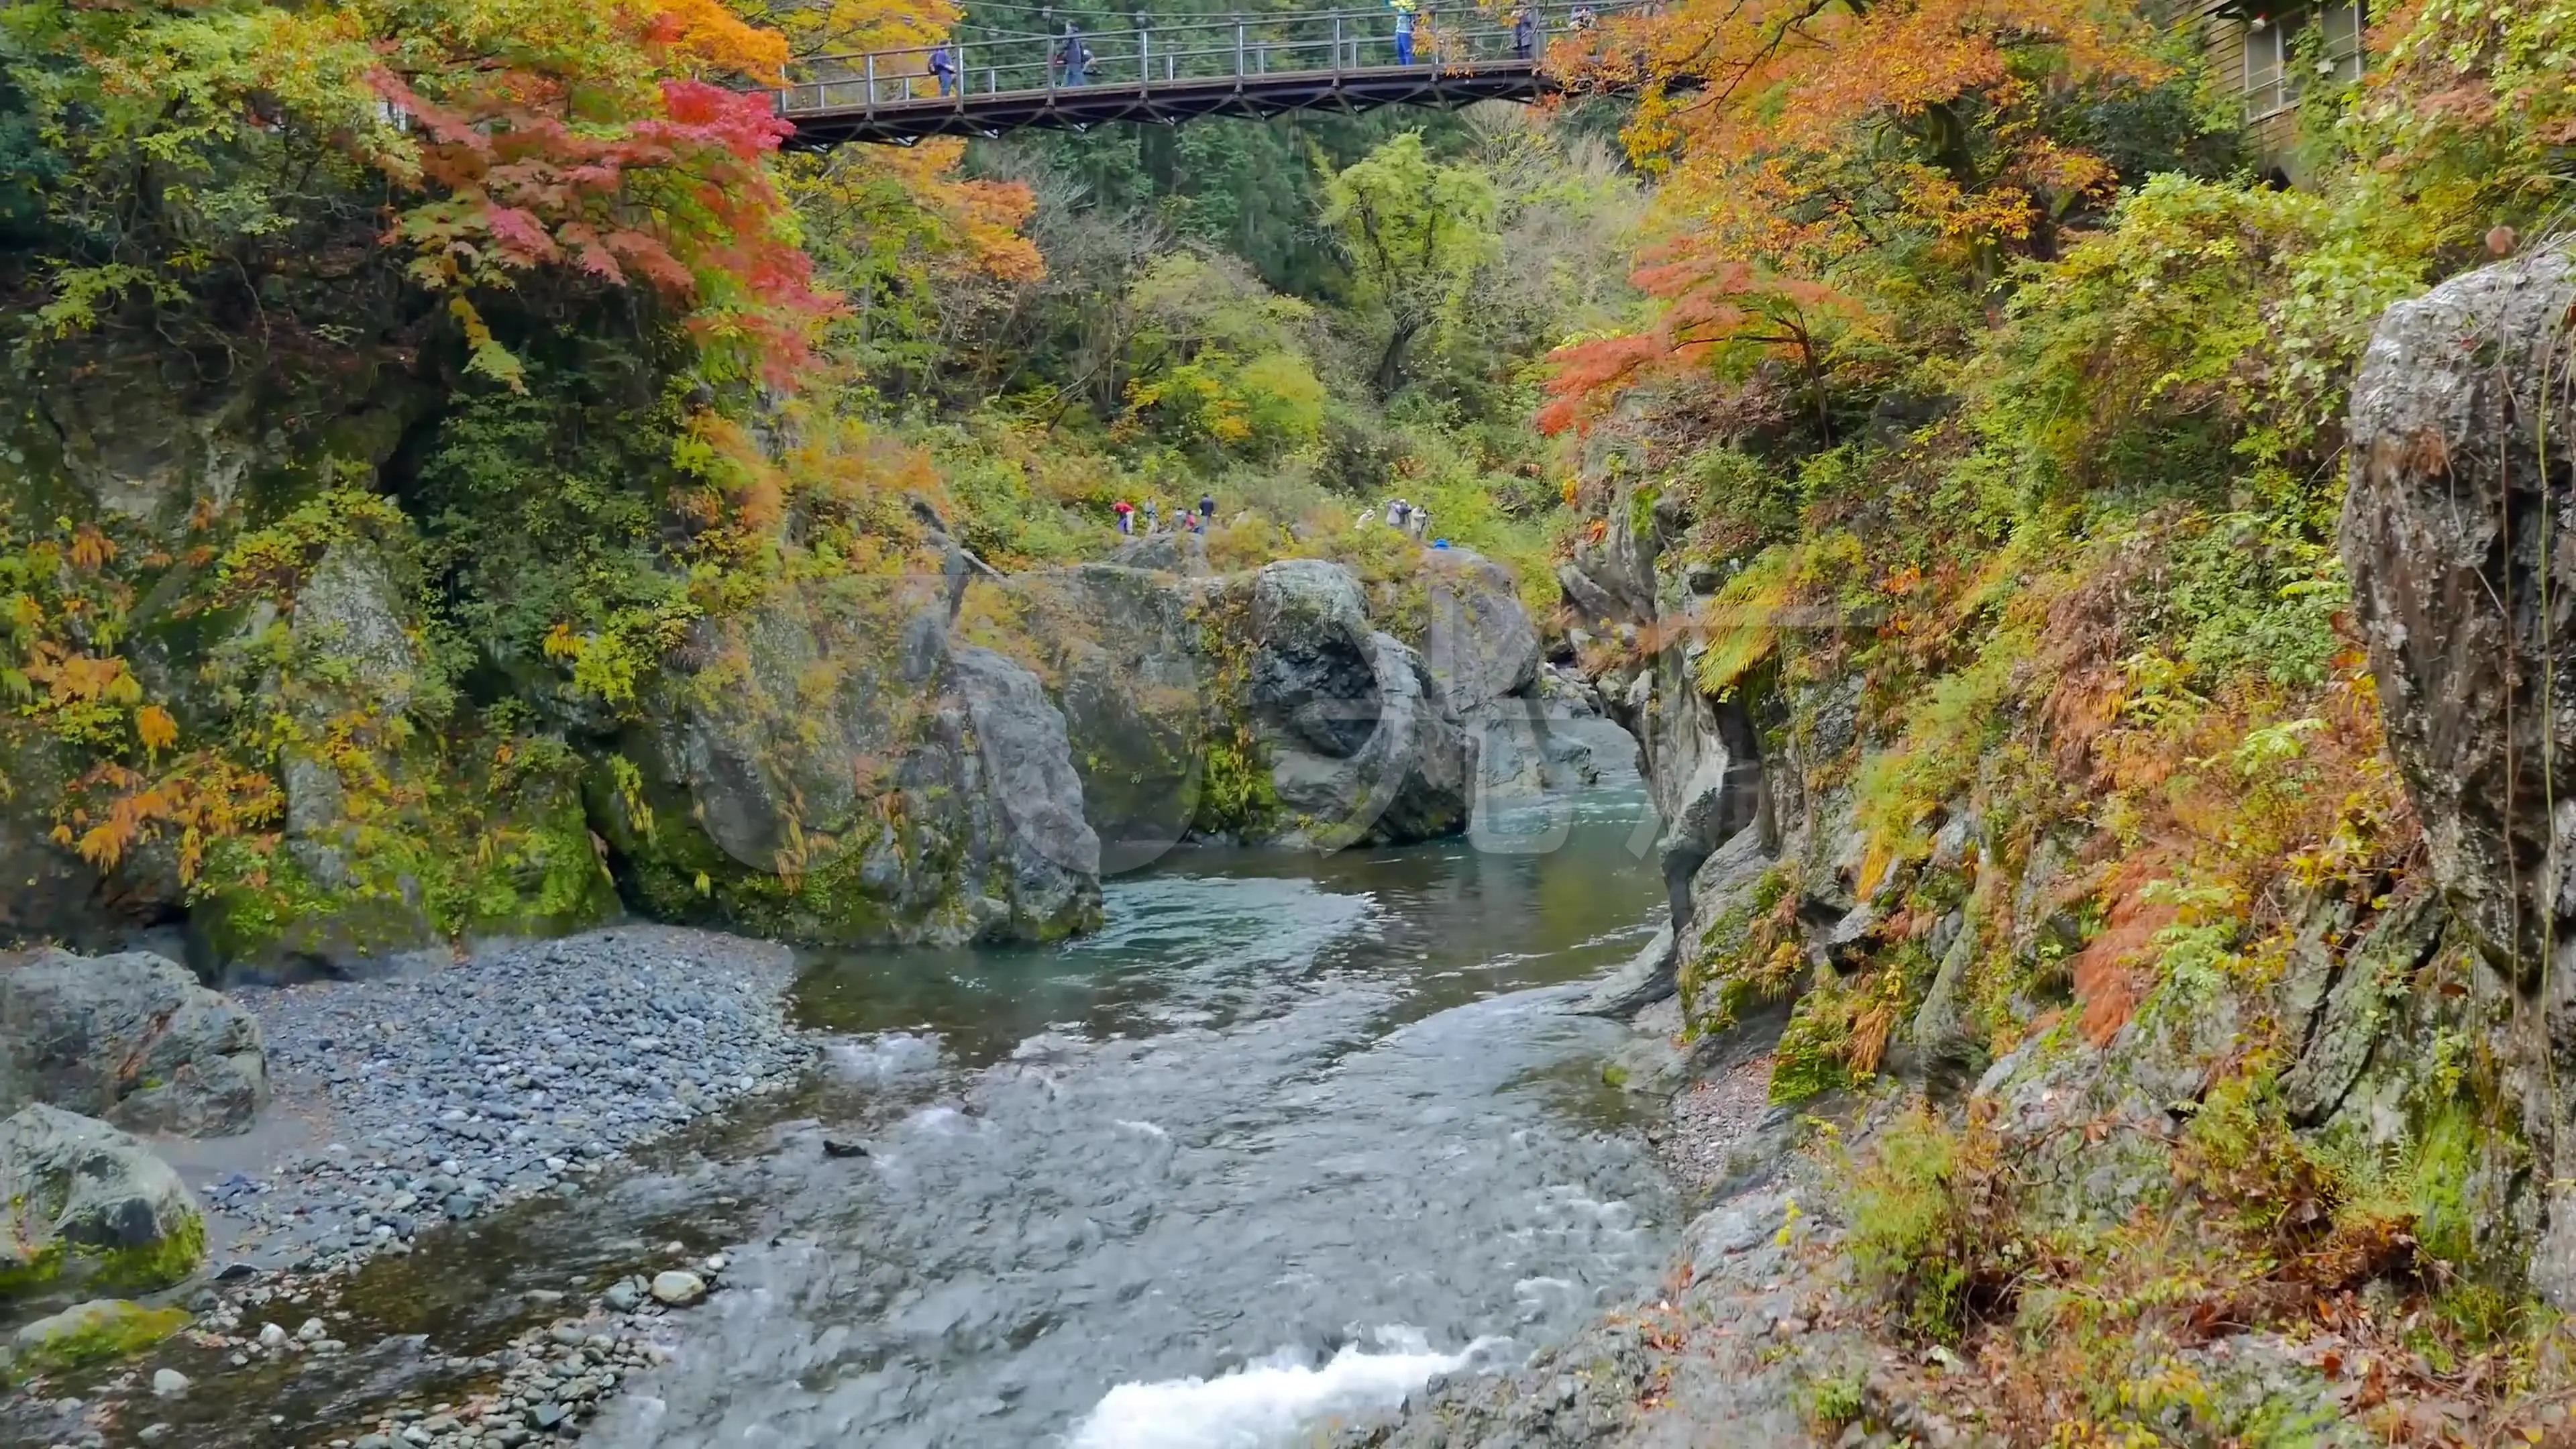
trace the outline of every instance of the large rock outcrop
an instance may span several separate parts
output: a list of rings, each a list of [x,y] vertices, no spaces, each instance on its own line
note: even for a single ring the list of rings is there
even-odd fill
[[[202,1211],[176,1173],[136,1139],[101,1121],[37,1104],[0,1121],[0,1299],[63,1281],[137,1292],[165,1287],[193,1273],[204,1255]]]
[[[607,822],[625,884],[650,914],[802,941],[844,944],[1059,938],[1099,921],[1099,839],[1085,820],[1062,717],[1024,667],[992,651],[953,643],[936,600],[826,592],[820,588],[776,596],[755,612],[701,625],[689,651],[695,671],[676,676],[621,756],[594,776],[595,815]]]
[[[1063,712],[1087,816],[1101,837],[1108,870],[1136,869],[1189,837],[1271,842],[1321,849],[1412,842],[1465,830],[1477,795],[1478,736],[1523,703],[1537,681],[1536,634],[1502,570],[1464,552],[1445,568],[1474,583],[1439,597],[1443,566],[1430,564],[1435,606],[1419,650],[1378,625],[1357,575],[1337,562],[1297,558],[1218,578],[1107,563],[1015,576],[1003,584],[1006,620],[976,636],[1023,657]],[[1588,750],[1570,741],[1547,756],[1552,763],[1588,761]]]
[[[1711,902],[1731,902],[1770,864],[1784,837],[1813,838],[1803,799],[1792,799],[1784,817],[1767,792],[1760,731],[1742,704],[1709,699],[1697,686],[1697,664],[1706,644],[1696,598],[1657,573],[1667,532],[1680,525],[1660,501],[1626,494],[1600,539],[1586,544],[1559,569],[1558,580],[1579,632],[1628,645],[1627,659],[1593,684],[1605,712],[1633,736],[1661,829],[1654,846],[1670,909],[1677,968],[1707,954],[1709,932],[1719,923]],[[1719,849],[1749,830],[1756,833],[1735,855],[1700,879]],[[1681,971],[1670,966],[1653,979],[1678,981]]]
[[[1018,610],[1012,643],[1029,653],[1064,721],[1074,769],[1080,774],[1082,811],[1100,838],[1103,873],[1116,874],[1152,863],[1185,837],[1196,820],[1211,725],[1207,694],[1211,672],[1196,616],[1200,590],[1150,566],[1092,565],[1012,576],[1004,586]],[[1160,542],[1178,548],[1170,534],[1121,550],[1122,559]]]
[[[263,1038],[257,1020],[227,998],[200,985],[189,970],[159,956],[137,952],[91,959],[54,951],[0,971],[0,1112],[39,1102],[100,1118],[126,1129],[203,1136],[243,1131],[268,1094]]]
[[[1241,624],[1240,638],[1249,655],[1242,670],[1242,707],[1265,759],[1287,841],[1327,850],[1362,843],[1397,843],[1455,833],[1467,825],[1473,747],[1421,654],[1371,625],[1357,578],[1339,564],[1303,559],[1282,561],[1223,582],[1211,606]]]
[[[2576,816],[2551,805],[2576,796],[2576,603],[2569,431],[2576,417],[2565,375],[2576,362],[2567,316],[2576,299],[2576,268],[2564,246],[2457,278],[2386,315],[2355,381],[2350,432],[2352,471],[2342,525],[2342,546],[2387,720],[2387,735],[2425,825],[2433,866],[2458,918],[2490,960],[2535,984],[2550,955],[2576,947]]]
[[[2489,1025],[2545,1187],[2546,1233],[2530,1267],[2533,1282],[2561,1308],[2576,1307],[2576,1191],[2564,1186],[2576,1157],[2576,1105],[2555,1088],[2576,1029],[2576,639],[2576,475],[2568,445],[2576,436],[2576,335],[2576,251],[2565,242],[2453,279],[2386,314],[2355,378],[2349,433],[2352,469],[2341,528],[2341,546],[2385,715],[2387,739],[2424,828],[2430,862],[2451,919],[2489,975],[2470,990],[2504,999]]]
[[[1576,725],[1578,709],[1541,689],[1543,664],[1540,635],[1506,568],[1471,551],[1452,548],[1425,551],[1423,568],[1427,607],[1422,653],[1478,747],[1478,801],[1494,801],[1574,788],[1599,782],[1604,762],[1596,758],[1591,733]]]

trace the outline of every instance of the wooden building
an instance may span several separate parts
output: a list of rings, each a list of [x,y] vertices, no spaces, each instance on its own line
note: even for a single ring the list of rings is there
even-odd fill
[[[2369,11],[2367,0],[2197,0],[2194,9],[2204,51],[2219,82],[2238,97],[2262,167],[2285,185],[2300,180],[2296,151],[2298,98],[2312,85],[2345,83],[2358,78],[2364,65],[2363,37]]]

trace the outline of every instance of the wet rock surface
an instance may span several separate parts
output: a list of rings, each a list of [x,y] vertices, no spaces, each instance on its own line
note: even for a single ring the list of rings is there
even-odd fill
[[[650,916],[814,944],[867,945],[1057,938],[1098,924],[1099,841],[1086,821],[1061,714],[1019,662],[952,638],[943,605],[907,592],[875,598],[817,588],[783,593],[749,614],[701,623],[687,653],[698,667],[667,681],[626,743],[643,779],[592,785],[625,892]]]

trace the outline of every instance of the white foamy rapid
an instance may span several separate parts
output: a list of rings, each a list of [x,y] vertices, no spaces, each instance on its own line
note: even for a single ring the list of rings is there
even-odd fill
[[[1375,1334],[1384,1352],[1347,1345],[1321,1366],[1312,1366],[1300,1352],[1289,1348],[1212,1379],[1190,1378],[1118,1385],[1105,1396],[1068,1439],[1068,1449],[1268,1449],[1327,1416],[1393,1408],[1433,1376],[1461,1370],[1493,1340],[1479,1339],[1455,1355],[1432,1352],[1422,1334],[1409,1328],[1385,1328]]]

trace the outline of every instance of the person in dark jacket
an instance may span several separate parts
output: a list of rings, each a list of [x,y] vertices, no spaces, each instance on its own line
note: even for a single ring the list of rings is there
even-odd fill
[[[1203,495],[1199,502],[1199,512],[1203,520],[1212,520],[1216,509],[1216,503],[1211,492]]]
[[[1068,88],[1086,85],[1085,74],[1092,55],[1074,24],[1067,21],[1063,37],[1053,57],[1053,64],[1062,76],[1060,84]]]
[[[1534,61],[1537,46],[1538,29],[1534,13],[1525,7],[1517,14],[1512,31],[1515,56],[1522,61]]]
[[[946,97],[954,94],[957,88],[958,60],[952,44],[943,40],[932,50],[927,66],[937,82],[939,96]]]

